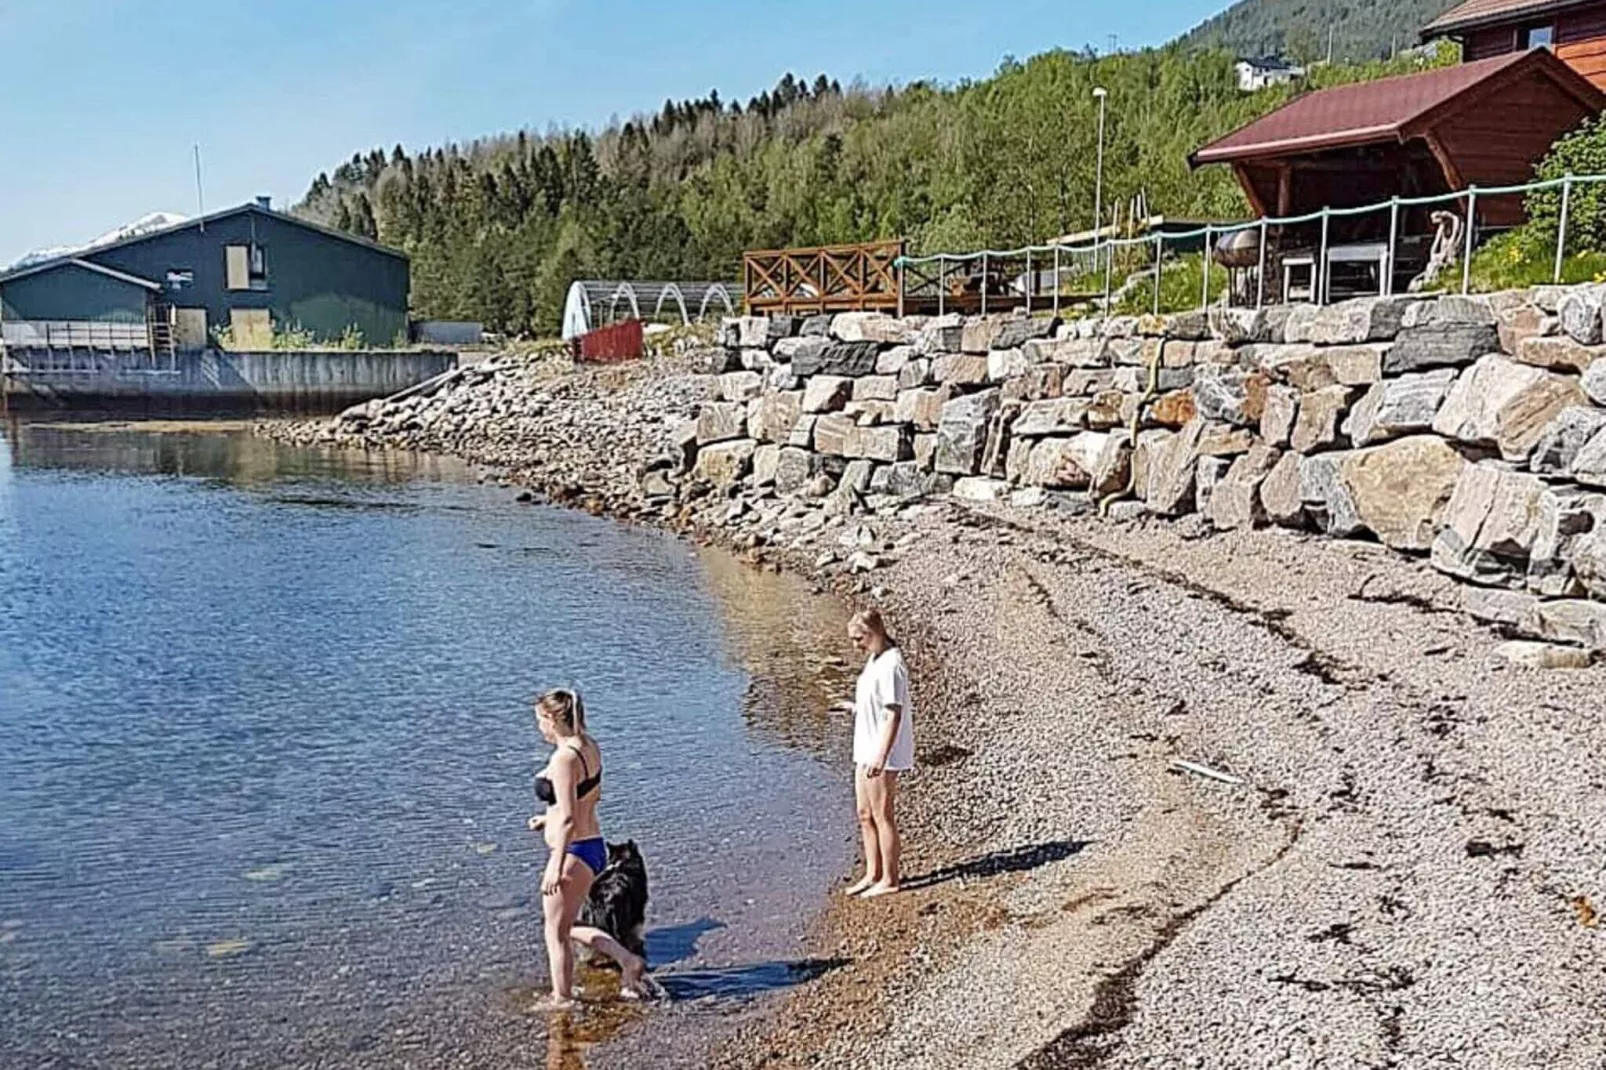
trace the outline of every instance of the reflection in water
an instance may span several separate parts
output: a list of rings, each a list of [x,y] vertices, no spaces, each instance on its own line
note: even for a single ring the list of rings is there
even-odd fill
[[[652,874],[650,922],[666,932],[673,969],[710,992],[742,999],[807,973],[785,966],[801,925],[845,860],[850,814],[838,728],[820,712],[841,685],[808,628],[839,634],[838,610],[790,580],[755,573],[660,536],[575,514],[515,504],[507,492],[463,483],[460,464],[406,455],[289,449],[235,430],[9,423],[0,439],[0,848],[0,1027],[8,1059],[37,1066],[534,1065],[544,1051],[564,1060],[651,1012],[609,1003],[588,1007],[557,1033],[509,988],[544,989],[537,838],[527,833],[532,765],[545,756],[529,717],[529,696],[550,684],[582,683],[611,768],[602,817],[610,839],[636,838]],[[655,1021],[651,1043],[626,1030],[627,1064],[650,1069],[661,1056]],[[584,982],[603,1000],[618,981],[605,972]]]

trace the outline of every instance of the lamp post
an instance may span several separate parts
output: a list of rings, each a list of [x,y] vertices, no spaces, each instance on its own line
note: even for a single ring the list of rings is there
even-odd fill
[[[1093,88],[1093,95],[1098,102],[1098,121],[1095,192],[1095,249],[1097,249],[1102,230],[1102,183],[1104,148],[1105,116],[1106,99],[1109,93],[1103,86]]]

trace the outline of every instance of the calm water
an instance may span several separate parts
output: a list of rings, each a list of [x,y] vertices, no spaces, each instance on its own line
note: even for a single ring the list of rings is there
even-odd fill
[[[604,832],[641,843],[653,878],[649,951],[679,995],[710,1005],[738,1003],[806,976],[791,964],[800,925],[847,861],[844,727],[819,712],[846,687],[839,608],[787,582],[605,520],[513,503],[510,491],[475,485],[448,461],[294,450],[228,431],[11,424],[0,443],[0,1033],[7,1067],[578,1066],[548,1035],[605,1039],[638,1015],[604,1004],[557,1030],[529,1007],[545,984],[537,884],[545,850],[525,826],[540,747],[527,702],[543,686],[580,684],[607,757]],[[626,1030],[611,1050],[641,1048],[636,1065],[652,1065],[651,1024]],[[586,984],[601,1001],[608,984],[594,975]]]

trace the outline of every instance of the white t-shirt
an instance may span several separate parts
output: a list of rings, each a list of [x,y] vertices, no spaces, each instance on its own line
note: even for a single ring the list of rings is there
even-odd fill
[[[901,709],[902,717],[885,768],[894,771],[910,770],[914,763],[913,731],[908,672],[901,651],[896,647],[890,647],[878,656],[870,658],[857,680],[855,696],[854,759],[857,765],[870,766],[877,760],[887,719],[894,715],[887,707],[895,705]]]

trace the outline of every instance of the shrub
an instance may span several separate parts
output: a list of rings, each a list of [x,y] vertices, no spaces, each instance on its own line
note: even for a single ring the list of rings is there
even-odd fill
[[[1567,175],[1606,175],[1606,115],[1587,120],[1575,130],[1559,139],[1535,169],[1540,180],[1560,179]],[[1567,244],[1571,251],[1606,251],[1606,183],[1574,184],[1569,198]],[[1542,235],[1548,235],[1553,249],[1560,218],[1562,191],[1559,187],[1530,193],[1525,200],[1529,222],[1526,228],[1535,233],[1534,242]]]

